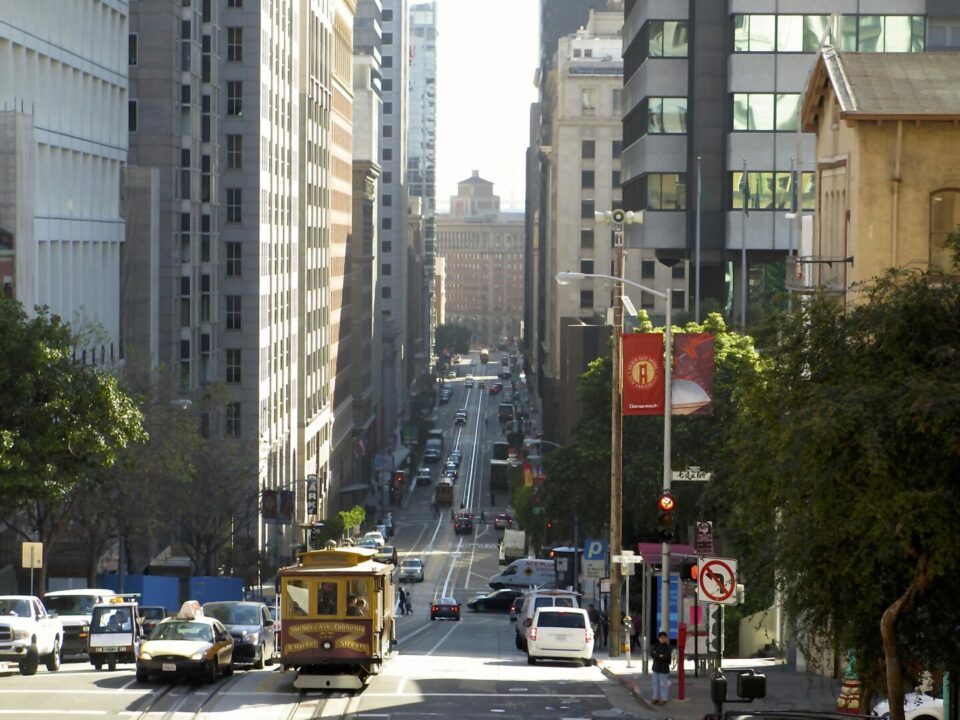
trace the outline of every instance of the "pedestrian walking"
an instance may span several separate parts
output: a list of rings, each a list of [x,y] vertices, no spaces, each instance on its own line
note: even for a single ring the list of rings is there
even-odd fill
[[[404,604],[404,614],[408,615],[413,613],[412,606],[411,591],[407,591],[405,595]]]
[[[669,679],[671,656],[672,649],[668,641],[667,632],[661,632],[658,637],[658,642],[650,649],[650,655],[653,661],[652,667],[653,693],[652,703],[656,705],[666,704],[669,696]]]
[[[587,609],[588,618],[592,628],[595,648],[599,647],[600,637],[600,615],[599,613],[593,604],[588,604]]]
[[[602,636],[601,643],[601,647],[607,647],[609,631],[610,619],[608,614],[604,612],[600,615],[601,635]]]
[[[398,592],[398,604],[399,614],[402,616],[406,614],[406,605],[407,601],[406,594],[403,588],[401,586]]]

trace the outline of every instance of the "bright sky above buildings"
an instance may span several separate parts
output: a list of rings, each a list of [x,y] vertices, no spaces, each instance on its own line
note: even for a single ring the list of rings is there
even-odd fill
[[[494,183],[494,192],[500,196],[502,211],[523,211],[525,191],[525,153],[529,139],[529,105],[538,98],[533,78],[538,63],[539,21],[539,0],[437,0],[438,46],[437,74],[437,211],[448,212],[450,196],[456,194],[456,184],[478,169],[481,177]]]

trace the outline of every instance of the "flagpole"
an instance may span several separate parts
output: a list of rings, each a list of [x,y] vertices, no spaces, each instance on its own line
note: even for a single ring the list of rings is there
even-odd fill
[[[747,206],[750,199],[749,184],[746,167],[746,159],[742,160],[742,185],[743,189],[742,206],[741,241],[741,332],[745,332],[746,320],[747,298],[747,265],[746,242],[746,219],[748,212]]]
[[[701,218],[702,196],[702,178],[701,169],[702,159],[699,155],[697,158],[696,205],[695,251],[695,322],[700,323],[701,256]]]

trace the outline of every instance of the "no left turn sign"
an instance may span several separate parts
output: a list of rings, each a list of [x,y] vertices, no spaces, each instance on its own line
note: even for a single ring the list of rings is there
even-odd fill
[[[737,566],[737,561],[732,559],[718,558],[702,558],[699,563],[698,572],[698,595],[701,602],[724,604],[736,604]]]

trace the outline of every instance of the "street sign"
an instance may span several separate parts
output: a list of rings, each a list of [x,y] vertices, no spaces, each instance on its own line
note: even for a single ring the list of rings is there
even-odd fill
[[[713,544],[713,537],[712,522],[708,521],[699,521],[696,523],[695,546],[695,552],[699,555],[712,555],[714,551]]]
[[[672,481],[686,481],[705,482],[710,480],[712,475],[710,472],[704,471],[697,466],[693,466],[683,470],[673,470],[671,474]]]
[[[607,556],[606,543],[604,539],[586,539],[584,545],[584,561],[594,560],[605,561]]]
[[[698,597],[701,602],[733,605],[737,603],[736,591],[737,583],[737,561],[733,559],[717,558],[702,558],[698,565]]]
[[[615,555],[611,557],[613,561],[623,564],[639,564],[644,561],[642,556],[636,555]]]
[[[22,567],[25,569],[38,569],[43,567],[43,542],[22,542]]]
[[[306,479],[306,512],[307,516],[315,516],[318,512],[318,493],[319,478],[315,475],[308,475]]]

